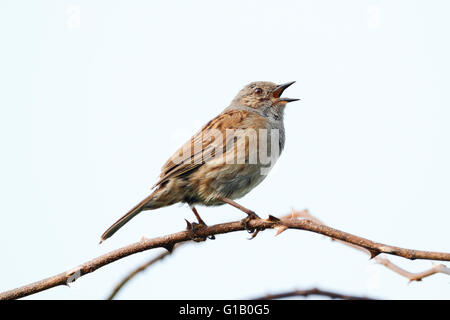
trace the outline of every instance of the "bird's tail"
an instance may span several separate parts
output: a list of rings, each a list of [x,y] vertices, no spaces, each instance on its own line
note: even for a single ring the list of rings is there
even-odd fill
[[[102,234],[100,244],[104,241],[110,237],[129,221],[144,209],[156,209],[156,207],[150,206],[148,205],[152,202],[152,198],[154,197],[155,192],[154,192],[138,204],[122,217],[111,226]]]

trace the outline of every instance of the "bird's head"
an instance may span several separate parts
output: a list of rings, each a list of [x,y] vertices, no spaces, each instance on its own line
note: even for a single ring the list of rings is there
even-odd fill
[[[296,82],[294,81],[279,85],[271,82],[259,81],[257,82],[253,82],[247,85],[242,89],[241,89],[237,95],[233,100],[231,104],[233,106],[245,106],[250,107],[256,109],[262,109],[273,106],[278,106],[284,107],[287,103],[299,100],[300,99],[286,98],[282,98],[281,96],[284,90]]]

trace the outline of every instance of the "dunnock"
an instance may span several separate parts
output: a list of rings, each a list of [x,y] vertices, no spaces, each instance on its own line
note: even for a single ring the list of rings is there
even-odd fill
[[[138,204],[103,233],[101,237],[101,242],[112,236],[115,232],[136,215],[143,210],[151,210],[171,205],[180,202],[189,204],[199,223],[205,225],[194,205],[216,206],[227,203],[245,212],[248,216],[244,221],[257,217],[255,213],[233,201],[244,196],[264,179],[283,149],[285,141],[285,132],[283,122],[284,111],[286,104],[299,99],[281,98],[283,91],[295,82],[279,85],[269,82],[253,82],[243,88],[224,111],[209,122],[177,151],[165,164],[162,168],[159,181],[153,186],[154,192]]]

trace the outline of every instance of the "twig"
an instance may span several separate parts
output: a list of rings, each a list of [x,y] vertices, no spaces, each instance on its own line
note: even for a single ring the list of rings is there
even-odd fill
[[[374,299],[366,297],[353,296],[336,293],[315,288],[311,289],[305,290],[296,290],[275,294],[268,294],[262,297],[257,298],[253,300],[269,300],[280,299],[290,297],[294,297],[299,296],[306,297],[311,295],[315,295],[328,297],[332,299],[357,300],[374,300]]]
[[[402,276],[406,277],[410,282],[416,281],[420,281],[424,278],[438,273],[446,274],[450,275],[450,268],[449,268],[443,264],[436,265],[429,269],[422,272],[417,273],[413,273],[403,269],[390,261],[387,258],[377,257],[376,256],[375,261],[380,264]]]
[[[344,241],[367,249],[374,255],[385,253],[400,256],[409,259],[421,259],[450,261],[450,253],[425,251],[408,249],[382,244],[323,225],[317,223],[310,220],[286,218],[280,219],[269,215],[269,219],[252,219],[245,224],[241,221],[237,221],[198,228],[194,234],[192,230],[187,230],[156,238],[143,240],[113,251],[89,261],[73,269],[37,282],[2,293],[0,293],[0,299],[14,299],[26,296],[54,287],[67,284],[74,281],[84,275],[93,272],[98,269],[113,262],[133,254],[147,250],[162,247],[172,250],[175,244],[185,242],[195,238],[201,238],[205,239],[210,236],[232,232],[245,230],[249,228],[259,231],[267,229],[275,229],[279,230],[293,229],[304,230],[325,235],[329,237]]]
[[[157,262],[162,260],[173,252],[174,249],[179,247],[182,244],[177,244],[172,251],[165,251],[136,268],[125,277],[116,285],[107,299],[109,300],[113,300],[120,290],[133,278],[139,273],[144,271],[149,267]]]
[[[396,273],[406,278],[411,282],[416,281],[420,281],[424,278],[438,273],[446,274],[450,275],[450,268],[443,264],[436,265],[431,268],[426,270],[422,272],[414,273],[408,271],[398,266],[386,258],[380,257],[375,257],[375,261]],[[322,221],[310,214],[308,210],[304,210],[300,211],[292,211],[292,216],[297,217],[308,219],[320,224],[324,224]],[[364,248],[348,243],[344,241],[336,240],[336,241],[344,244],[360,251],[362,251],[371,256],[371,252]]]

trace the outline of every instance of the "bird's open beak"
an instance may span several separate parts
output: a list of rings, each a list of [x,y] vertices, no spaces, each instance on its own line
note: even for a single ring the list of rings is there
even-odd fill
[[[282,98],[280,97],[284,91],[284,90],[296,82],[294,81],[292,81],[278,86],[273,90],[272,95],[276,100],[276,103],[287,103],[300,100],[301,99],[289,98]]]

